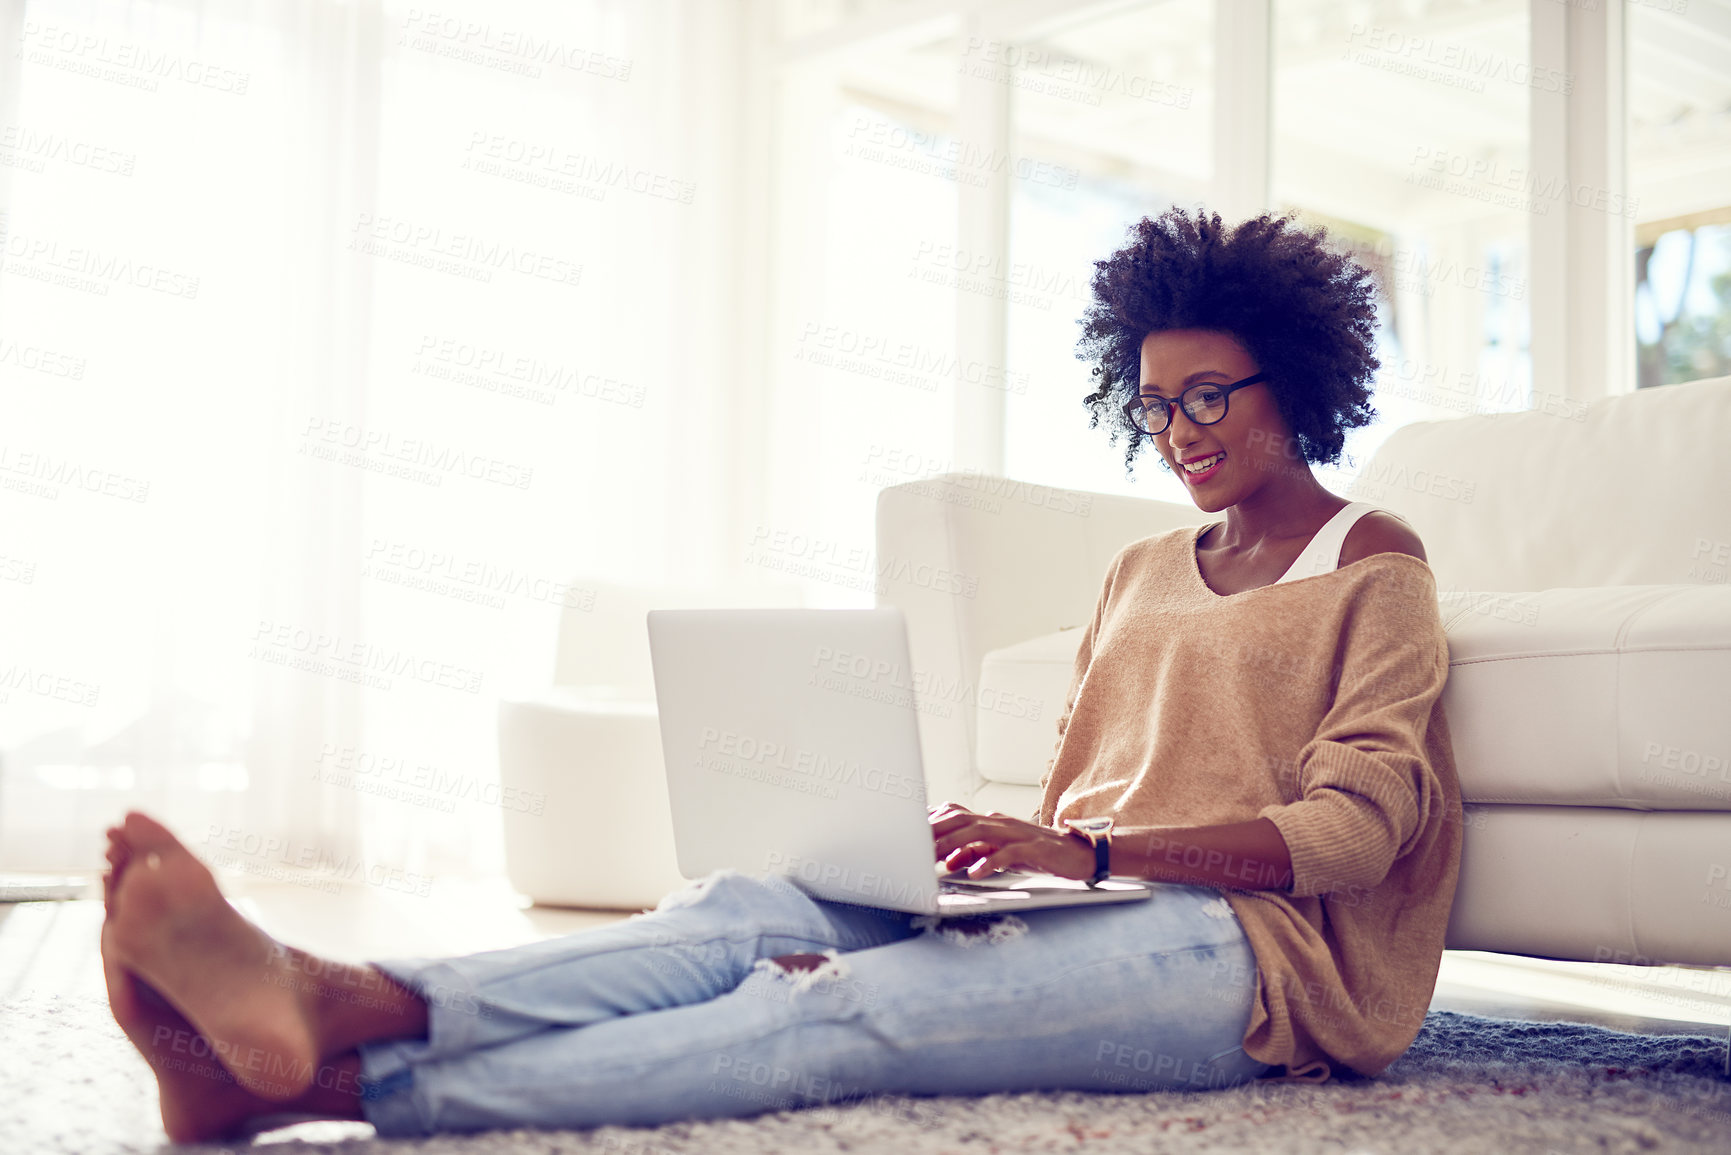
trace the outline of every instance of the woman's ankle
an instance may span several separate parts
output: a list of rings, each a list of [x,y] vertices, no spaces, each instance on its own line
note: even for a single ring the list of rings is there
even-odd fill
[[[309,1011],[321,1056],[341,1055],[352,1052],[362,1043],[426,1037],[428,1028],[427,1002],[376,967],[318,960],[306,955],[307,964],[320,970],[318,981],[310,985]]]
[[[363,1120],[362,1104],[361,1063],[358,1053],[352,1050],[322,1062],[306,1092],[293,1102],[275,1106],[286,1113],[302,1113],[330,1119]]]

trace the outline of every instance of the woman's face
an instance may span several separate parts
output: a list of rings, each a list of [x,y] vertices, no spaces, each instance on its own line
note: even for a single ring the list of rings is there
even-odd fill
[[[1196,424],[1180,406],[1172,405],[1170,426],[1152,440],[1175,474],[1183,480],[1198,508],[1213,513],[1239,503],[1266,484],[1304,466],[1267,383],[1257,383],[1233,391],[1228,397],[1226,416],[1214,424]],[[1140,362],[1140,392],[1143,397],[1158,395],[1174,403],[1184,390],[1200,382],[1226,386],[1261,372],[1261,368],[1233,335],[1213,330],[1187,329],[1151,333],[1142,342]],[[1186,464],[1206,466],[1195,473]]]

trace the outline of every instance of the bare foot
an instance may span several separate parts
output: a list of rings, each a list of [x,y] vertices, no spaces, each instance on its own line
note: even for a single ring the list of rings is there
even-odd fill
[[[161,1114],[165,1132],[174,1142],[201,1142],[236,1134],[247,1120],[283,1110],[281,1104],[246,1091],[217,1059],[208,1041],[168,1003],[120,965],[113,955],[108,934],[104,931],[103,960],[111,1010],[125,1034],[150,1065],[158,1081]]]
[[[295,969],[295,959],[307,957],[283,946],[235,911],[224,899],[212,874],[171,832],[143,814],[131,812],[110,844],[109,917],[103,932],[105,961],[123,978],[130,972],[179,1011],[209,1046],[209,1057],[223,1064],[244,1090],[280,1103],[306,1092],[321,1057],[316,1040],[313,997]],[[117,1019],[125,1029],[129,1018],[142,1023],[146,1002],[117,981],[109,988]],[[149,1022],[152,1033],[167,1023]],[[169,1108],[165,1085],[165,1126]]]
[[[124,828],[115,825],[106,831],[108,842],[106,857],[111,869],[103,875],[105,909],[106,917],[112,919],[114,912],[114,889],[130,860],[130,847],[125,838]]]

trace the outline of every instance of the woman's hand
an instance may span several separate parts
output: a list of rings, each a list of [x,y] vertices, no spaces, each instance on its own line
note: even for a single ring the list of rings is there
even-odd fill
[[[981,878],[994,870],[1017,868],[1082,880],[1092,879],[1095,867],[1093,850],[1078,837],[1000,813],[978,814],[959,804],[946,802],[928,812],[934,834],[936,859],[950,870],[964,870],[972,878]]]

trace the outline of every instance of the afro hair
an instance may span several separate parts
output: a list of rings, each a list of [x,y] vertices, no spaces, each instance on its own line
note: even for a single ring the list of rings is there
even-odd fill
[[[1124,461],[1129,474],[1145,440],[1124,415],[1122,406],[1139,393],[1141,344],[1150,333],[1179,329],[1222,330],[1235,338],[1270,376],[1270,388],[1306,462],[1328,464],[1339,461],[1346,431],[1373,420],[1370,384],[1379,363],[1373,352],[1376,312],[1375,283],[1371,273],[1348,257],[1325,248],[1326,230],[1308,232],[1292,223],[1292,214],[1264,214],[1227,229],[1218,215],[1173,208],[1132,225],[1130,242],[1108,259],[1095,262],[1091,301],[1083,313],[1077,358],[1091,363],[1098,388],[1083,400],[1091,410],[1090,429],[1108,419],[1113,444],[1121,431],[1130,438]]]

